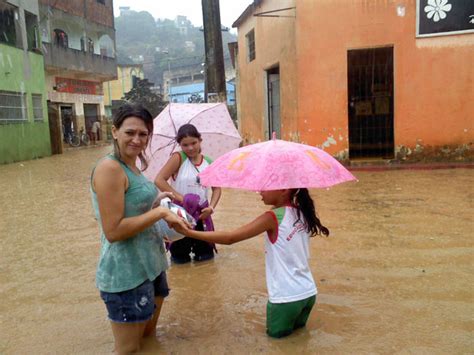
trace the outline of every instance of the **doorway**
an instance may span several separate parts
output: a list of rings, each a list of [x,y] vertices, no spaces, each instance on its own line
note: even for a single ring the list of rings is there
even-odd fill
[[[52,154],[63,154],[62,138],[60,121],[59,117],[58,106],[49,101],[47,102],[48,110],[48,116],[49,124],[50,138],[51,150]]]
[[[354,50],[348,50],[348,97],[349,131],[349,158],[377,158],[390,159],[394,157],[394,117],[393,94],[394,90],[393,83],[393,46],[383,48],[377,48]]]
[[[84,109],[85,125],[86,133],[90,136],[91,136],[92,124],[93,126],[94,122],[99,120],[98,117],[98,105],[94,104],[85,104],[83,105]],[[100,140],[101,137],[97,139]],[[98,134],[100,133],[99,131]]]
[[[72,135],[73,132],[77,133],[77,124],[76,119],[74,115],[73,107],[69,105],[60,105],[60,111],[62,128],[63,136],[63,140],[66,144],[68,141],[68,137]]]
[[[280,107],[280,81],[279,66],[271,69],[267,70],[267,99],[268,105],[267,109],[268,115],[268,129],[269,135],[268,139],[272,139],[272,133],[275,132],[276,138],[281,139],[281,130]]]

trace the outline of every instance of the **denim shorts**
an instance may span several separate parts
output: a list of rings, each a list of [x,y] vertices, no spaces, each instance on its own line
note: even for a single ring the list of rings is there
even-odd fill
[[[100,291],[100,295],[104,302],[108,312],[108,316],[111,321],[121,323],[129,323],[144,322],[151,319],[155,310],[155,297],[167,297],[169,294],[169,288],[167,283],[166,272],[162,272],[154,281],[147,280],[140,285],[133,289],[116,293],[112,293]]]

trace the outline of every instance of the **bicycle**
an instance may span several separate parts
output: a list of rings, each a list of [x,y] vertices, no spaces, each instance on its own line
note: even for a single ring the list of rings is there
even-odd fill
[[[66,141],[69,145],[73,147],[77,147],[80,146],[81,142],[81,140],[79,136],[73,131],[66,136]]]
[[[85,132],[84,128],[81,128],[80,131],[80,135],[79,133],[80,139],[80,143],[81,143],[87,146],[90,144],[90,139],[89,135]]]

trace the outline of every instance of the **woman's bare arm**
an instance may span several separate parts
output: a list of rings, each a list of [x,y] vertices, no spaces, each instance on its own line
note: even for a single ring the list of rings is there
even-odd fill
[[[161,218],[165,218],[170,224],[177,223],[179,219],[168,210],[160,207],[155,208],[141,215],[133,217],[124,218],[125,192],[128,187],[128,180],[124,172],[119,163],[113,160],[105,159],[95,169],[92,183],[97,196],[102,227],[106,238],[110,242],[122,241],[133,237],[138,233],[149,227]]]

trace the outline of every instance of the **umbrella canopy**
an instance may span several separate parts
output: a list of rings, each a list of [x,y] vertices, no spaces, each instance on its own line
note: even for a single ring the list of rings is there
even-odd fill
[[[183,125],[189,123],[194,125],[201,134],[202,138],[201,148],[203,153],[213,159],[215,159],[227,152],[238,147],[241,141],[241,138],[230,116],[225,103],[186,104],[178,103],[170,103],[154,120],[154,130],[152,139],[149,147],[147,148],[146,153],[149,158],[149,167],[144,171],[144,175],[151,180],[154,180],[159,171],[167,161],[172,153],[180,150],[179,145],[175,140],[179,128]]]
[[[202,184],[208,186],[238,188],[256,191],[272,190],[292,188],[326,188],[344,182],[356,179],[346,168],[330,155],[322,150],[308,145],[274,139],[269,141],[250,145],[228,152],[213,162],[206,170],[199,174]]]

